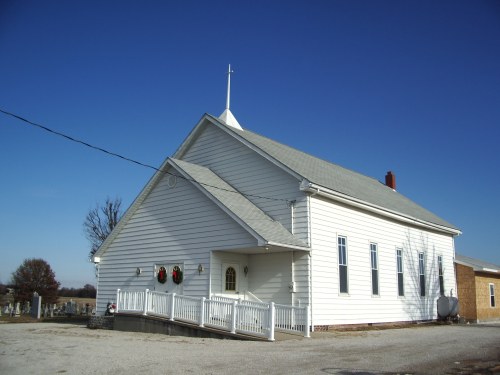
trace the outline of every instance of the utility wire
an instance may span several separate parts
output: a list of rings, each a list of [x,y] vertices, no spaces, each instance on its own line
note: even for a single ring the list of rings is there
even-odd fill
[[[146,168],[152,169],[158,172],[171,175],[191,182],[197,183],[204,186],[213,188],[228,192],[240,194],[246,197],[250,197],[285,202],[289,205],[289,200],[285,199],[267,197],[258,195],[246,194],[233,190],[223,188],[204,183],[175,174],[165,171],[153,166],[107,150],[103,148],[93,145],[60,132],[51,129],[43,125],[31,121],[25,118],[10,112],[0,109],[0,112],[6,115],[17,119],[25,123],[66,139],[73,142],[78,143],[87,147],[124,160]]]
[[[51,129],[45,126],[35,123],[15,114],[0,109],[0,112],[13,117],[35,127],[37,127],[51,133],[62,137],[73,142],[79,143],[90,148],[100,151],[105,153],[139,165],[145,167],[153,169],[159,172],[159,169],[155,167],[129,158],[121,155],[96,146],[90,144],[62,133]]]

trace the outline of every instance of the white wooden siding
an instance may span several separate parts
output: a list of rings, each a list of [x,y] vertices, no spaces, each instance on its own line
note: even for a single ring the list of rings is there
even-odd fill
[[[310,254],[307,252],[303,252],[297,251],[293,253],[294,261],[294,275],[295,291],[293,295],[292,305],[297,306],[310,306]]]
[[[249,289],[252,293],[265,302],[273,302],[281,304],[292,304],[292,294],[289,289],[292,279],[292,252],[270,253],[265,254],[257,254],[249,256]]]
[[[449,289],[454,288],[455,282],[453,267],[454,246],[452,236],[425,231],[395,222],[318,197],[311,197],[311,222],[313,281],[313,324],[320,325],[424,320],[436,318],[436,300],[439,296],[439,286],[437,266],[437,255],[443,255],[445,287],[449,296]],[[339,281],[337,239],[338,235],[347,237],[349,294],[345,295],[339,294]],[[379,259],[379,296],[372,296],[370,257],[370,243],[377,243]],[[396,265],[396,248],[403,248],[404,265],[405,297],[398,297]],[[418,283],[418,251],[426,252],[426,265],[427,297],[420,297]]]
[[[139,289],[154,288],[154,264],[164,263],[169,264],[184,264],[183,292],[188,295],[209,297],[210,252],[214,249],[230,249],[256,246],[256,240],[229,217],[189,182],[179,179],[175,188],[169,188],[164,177],[154,188],[112,243],[102,257],[99,267],[97,309],[99,313],[104,312],[107,301],[115,301],[116,288]],[[198,274],[198,264],[205,266],[204,273]],[[144,271],[138,277],[136,273],[137,266]]]
[[[284,200],[296,200],[298,204],[295,210],[294,220],[296,224],[293,231],[298,238],[307,241],[307,232],[304,224],[306,212],[304,208],[305,196],[299,189],[299,181],[250,149],[214,125],[208,125],[198,137],[187,152],[183,155],[182,160],[207,167],[243,194],[250,194],[246,197],[271,217],[279,222],[292,233],[291,209]],[[255,196],[274,198],[281,200],[262,199]]]

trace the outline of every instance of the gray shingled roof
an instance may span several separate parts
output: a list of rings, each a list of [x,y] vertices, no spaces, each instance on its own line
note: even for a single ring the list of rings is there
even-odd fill
[[[170,158],[171,163],[177,168],[179,168],[193,180],[199,183],[202,188],[238,218],[247,226],[259,236],[267,242],[293,246],[307,248],[306,244],[295,237],[280,223],[274,220],[267,215],[233,187],[219,177],[209,169],[204,167],[176,159]]]
[[[480,271],[493,272],[500,273],[500,266],[495,264],[490,263],[480,260],[457,254],[455,256],[455,261],[458,263],[466,265],[471,267],[476,271]]]
[[[458,228],[429,211],[375,179],[323,160],[250,131],[246,129],[242,131],[228,126],[215,117],[208,115],[214,120],[239,137],[247,141],[277,161],[304,178],[315,184],[376,206],[381,207],[408,217],[457,230]]]

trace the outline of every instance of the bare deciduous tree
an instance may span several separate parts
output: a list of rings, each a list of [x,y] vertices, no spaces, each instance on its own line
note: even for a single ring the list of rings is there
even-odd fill
[[[102,206],[97,205],[95,208],[89,211],[84,222],[84,228],[85,234],[91,245],[91,249],[88,257],[92,257],[120,220],[122,215],[120,208],[121,204],[121,199],[117,198],[114,201],[107,197],[105,204]]]

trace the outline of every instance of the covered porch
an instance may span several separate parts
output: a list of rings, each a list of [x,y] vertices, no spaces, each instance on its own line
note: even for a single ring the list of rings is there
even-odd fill
[[[209,297],[214,296],[248,301],[270,303],[270,302],[299,307],[309,306],[310,286],[309,269],[309,251],[299,250],[293,248],[274,245],[270,245],[229,251],[212,251],[210,262],[210,274]]]

